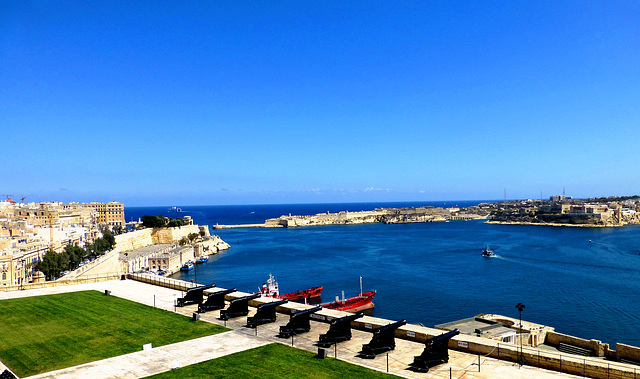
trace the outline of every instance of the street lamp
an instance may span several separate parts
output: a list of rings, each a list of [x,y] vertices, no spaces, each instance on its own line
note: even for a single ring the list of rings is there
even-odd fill
[[[520,354],[518,360],[519,364],[522,365],[523,363],[523,358],[522,337],[522,312],[524,308],[525,310],[525,305],[521,303],[519,303],[514,307],[519,311],[520,317]]]

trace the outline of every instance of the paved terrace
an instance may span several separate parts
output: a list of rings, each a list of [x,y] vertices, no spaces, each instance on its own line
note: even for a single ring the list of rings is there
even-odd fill
[[[274,342],[291,345],[292,339],[284,340],[276,337],[280,325],[285,325],[289,318],[283,314],[278,314],[278,319],[275,323],[264,325],[255,329],[245,328],[246,317],[228,320],[226,324],[233,331],[154,348],[137,352],[37,375],[29,378],[70,378],[89,377],[94,379],[105,378],[139,378],[171,370],[175,367],[193,364]],[[396,338],[396,349],[388,354],[380,355],[374,359],[362,359],[355,356],[363,345],[370,341],[372,333],[354,330],[352,340],[338,344],[336,349],[328,349],[330,358],[337,352],[338,359],[384,372],[388,371],[398,376],[412,378],[447,378],[451,377],[471,379],[482,378],[500,379],[525,378],[578,378],[575,376],[528,366],[519,366],[513,363],[480,356],[480,373],[478,369],[478,356],[449,350],[450,362],[433,368],[427,373],[415,373],[407,369],[414,357],[422,352],[424,344]],[[130,280],[114,281],[0,293],[0,300],[86,290],[111,291],[111,295],[120,297],[148,305],[174,311],[174,300],[183,295],[180,291]],[[293,337],[293,343],[295,347],[317,352],[316,342],[319,334],[326,333],[329,324],[313,321],[311,332]],[[218,320],[219,310],[201,314],[201,321],[224,325],[224,321]],[[177,309],[177,313],[190,317],[196,309],[196,304]],[[249,316],[256,312],[254,307]]]

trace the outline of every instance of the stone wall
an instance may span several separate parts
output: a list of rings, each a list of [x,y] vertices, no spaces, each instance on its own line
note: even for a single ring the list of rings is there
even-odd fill
[[[115,236],[116,244],[115,249],[121,252],[133,250],[146,246],[153,244],[152,235],[153,229],[144,229],[125,233]]]
[[[576,337],[555,332],[550,332],[546,334],[545,343],[551,345],[557,347],[559,344],[561,342],[587,349],[591,350],[595,352],[596,356],[603,357],[607,355],[609,349],[609,345],[598,340],[593,340],[595,339],[588,340]]]
[[[174,243],[178,241],[183,237],[187,237],[190,233],[195,233],[199,235],[200,229],[198,225],[189,225],[180,227],[168,228],[153,229],[152,236],[153,244],[169,244]]]
[[[127,271],[126,265],[119,259],[120,253],[156,244],[171,244],[176,242],[192,233],[199,234],[200,230],[199,225],[190,225],[186,226],[169,228],[151,228],[125,233],[115,236],[116,240],[116,245],[114,249],[85,266],[79,268],[67,276],[70,278],[84,278],[109,274],[121,274]],[[194,259],[192,257],[187,259]]]
[[[623,360],[629,360],[631,361],[640,362],[640,348],[633,346],[617,343],[616,346],[616,358],[618,361]]]

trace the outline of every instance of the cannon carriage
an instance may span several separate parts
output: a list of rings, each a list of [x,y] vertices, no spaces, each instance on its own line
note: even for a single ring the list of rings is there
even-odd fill
[[[351,315],[334,319],[330,323],[330,327],[327,333],[319,335],[318,347],[329,347],[330,345],[345,341],[350,340],[352,336],[351,329],[351,321],[352,321],[365,316],[361,313]]]
[[[285,299],[261,304],[257,307],[257,311],[255,315],[247,318],[247,327],[254,328],[260,325],[270,323],[276,321],[276,307],[280,305],[284,304],[289,301]]]
[[[216,286],[214,283],[210,285],[206,285],[189,288],[186,292],[185,296],[177,299],[175,304],[179,307],[182,307],[186,305],[193,304],[198,304],[202,303],[204,294],[204,290],[212,288]]]
[[[376,328],[373,332],[373,336],[371,340],[368,344],[363,345],[361,352],[359,354],[362,358],[373,359],[377,355],[395,349],[395,331],[400,327],[406,324],[406,320],[402,320]]]
[[[309,309],[294,312],[290,315],[290,319],[286,326],[280,326],[280,331],[278,336],[282,338],[287,338],[293,335],[299,334],[310,331],[310,316],[315,313],[321,310],[323,306],[317,306]]]
[[[253,300],[262,296],[258,293],[238,298],[231,301],[228,308],[220,311],[220,319],[225,321],[236,317],[245,316],[249,314],[248,304],[249,300]]]

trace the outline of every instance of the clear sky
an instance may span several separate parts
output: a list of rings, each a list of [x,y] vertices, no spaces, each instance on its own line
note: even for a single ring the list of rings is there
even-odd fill
[[[178,205],[503,199],[505,188],[509,199],[541,198],[565,192],[570,197],[640,194],[640,2],[636,1],[178,1],[58,1],[0,0],[0,192],[31,201],[121,201],[128,205]]]

